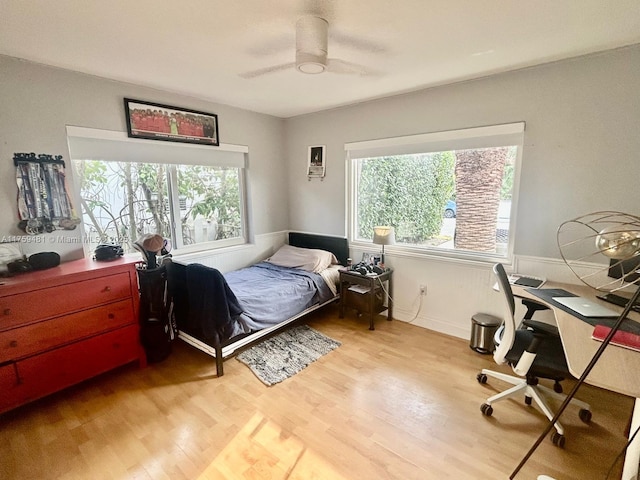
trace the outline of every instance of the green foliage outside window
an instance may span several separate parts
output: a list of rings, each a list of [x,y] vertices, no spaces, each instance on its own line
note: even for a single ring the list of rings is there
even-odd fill
[[[501,200],[509,200],[512,198],[513,190],[514,174],[515,166],[513,162],[508,162],[504,165],[504,170],[502,183],[500,195]],[[515,156],[516,149],[510,149],[510,156]]]
[[[75,162],[76,174],[80,181],[80,194],[86,234],[90,249],[97,243],[111,241],[121,243],[127,251],[132,251],[132,242],[145,233],[158,233],[171,239],[174,224],[181,227],[181,245],[188,245],[206,241],[239,238],[242,234],[242,217],[239,172],[238,168],[213,167],[194,165],[172,165],[140,163],[108,162],[89,160]],[[169,189],[171,174],[175,177],[174,187]],[[178,202],[169,195],[177,190]]]
[[[187,223],[189,215],[193,220],[199,215],[205,218],[215,218],[218,225],[215,240],[238,237],[241,232],[240,188],[239,177],[235,168],[214,168],[202,166],[178,166],[178,185],[180,197],[187,199],[191,206],[190,210],[183,217],[183,221]]]
[[[445,204],[453,195],[455,186],[454,172],[455,156],[453,152],[440,152],[436,153],[382,157],[359,160],[360,165],[357,199],[357,237],[363,239],[373,238],[373,227],[377,225],[393,225],[396,231],[396,240],[403,243],[420,244],[438,235],[441,229]]]

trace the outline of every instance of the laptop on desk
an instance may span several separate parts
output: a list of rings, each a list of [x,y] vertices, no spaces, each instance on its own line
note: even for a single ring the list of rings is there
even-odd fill
[[[600,317],[618,317],[619,313],[600,304],[593,300],[583,297],[576,296],[578,297],[552,297],[552,300],[587,318]]]

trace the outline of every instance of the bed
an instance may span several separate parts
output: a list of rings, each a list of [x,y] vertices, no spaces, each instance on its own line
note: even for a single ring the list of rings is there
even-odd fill
[[[338,282],[340,265],[347,265],[348,243],[346,238],[291,232],[287,244],[277,251],[269,259],[239,270],[222,274],[218,270],[197,263],[184,265],[177,262],[170,263],[168,270],[168,288],[173,301],[173,310],[179,339],[215,358],[217,375],[222,377],[224,360],[269,335],[276,333],[307,314],[339,299]]]

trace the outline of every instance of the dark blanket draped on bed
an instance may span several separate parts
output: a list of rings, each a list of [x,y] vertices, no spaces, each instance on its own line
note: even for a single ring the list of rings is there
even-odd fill
[[[190,314],[187,320],[187,326],[190,331],[199,331],[207,339],[214,339],[217,333],[221,340],[228,338],[233,334],[235,322],[243,311],[235,295],[228,285],[223,275],[217,269],[198,264],[189,264],[186,269],[186,277],[189,288],[189,310]],[[212,315],[218,320],[214,323],[210,321]]]

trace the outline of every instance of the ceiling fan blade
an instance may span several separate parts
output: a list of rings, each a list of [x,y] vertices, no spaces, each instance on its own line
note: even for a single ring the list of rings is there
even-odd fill
[[[338,59],[331,59],[331,58],[327,60],[327,71],[333,73],[342,74],[369,75],[375,75],[375,71],[371,70],[364,66],[350,62]]]
[[[295,43],[295,36],[292,34],[282,34],[269,39],[266,39],[258,45],[251,47],[246,50],[246,53],[253,57],[261,58],[266,56],[283,53],[290,50],[292,45]]]
[[[355,37],[340,32],[332,29],[331,41],[342,46],[358,51],[376,54],[386,53],[386,47],[379,43],[368,39]]]
[[[240,77],[249,79],[253,78],[267,74],[274,73],[280,71],[286,70],[291,68],[295,68],[295,63],[290,63],[282,64],[264,68],[246,72],[239,74]]]

